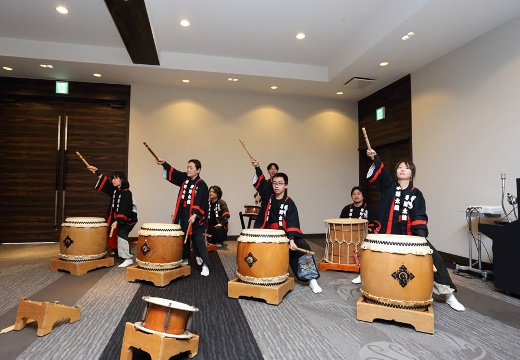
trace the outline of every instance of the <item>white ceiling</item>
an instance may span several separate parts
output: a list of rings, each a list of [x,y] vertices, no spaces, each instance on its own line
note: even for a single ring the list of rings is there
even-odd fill
[[[513,18],[520,15],[520,0],[226,0],[145,0],[161,66],[133,64],[103,0],[0,0],[0,67],[9,66],[13,71],[0,70],[0,76],[125,84],[140,84],[249,91],[310,96],[338,99],[359,100]],[[361,89],[344,87],[344,83],[356,76],[377,79]],[[61,15],[55,11],[56,5],[66,5],[69,15]],[[402,42],[401,37],[412,30],[417,34],[409,40]],[[188,28],[181,27],[178,22],[185,17],[192,23]],[[301,31],[307,35],[303,41],[294,37]],[[41,68],[40,63],[53,64],[53,69]],[[381,61],[389,61],[389,66],[379,67]],[[237,82],[228,82],[228,77],[239,78]],[[190,79],[189,85],[182,84],[181,79]],[[103,74],[101,78],[92,77],[94,72]],[[279,87],[274,91],[270,89],[273,84]],[[335,95],[342,90],[344,95]]]

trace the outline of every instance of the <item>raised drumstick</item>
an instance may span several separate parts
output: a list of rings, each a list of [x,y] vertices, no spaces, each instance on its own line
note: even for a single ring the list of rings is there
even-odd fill
[[[193,223],[189,222],[187,230],[185,235],[184,244],[186,244],[189,234],[190,230],[191,230],[192,224]]]
[[[253,158],[251,154],[248,150],[244,143],[240,138],[239,140],[247,153],[252,160]]]
[[[155,161],[159,161],[159,159],[149,146],[148,146],[146,142],[143,142],[143,143],[145,146],[150,152],[154,157],[157,160]]]
[[[363,126],[362,130],[364,137],[368,150],[372,150],[365,128]],[[371,157],[372,161],[374,158],[375,157]]]
[[[300,251],[308,254],[314,255],[315,253],[312,251],[296,247],[292,250],[296,251]]]
[[[89,167],[90,165],[88,163],[77,150],[76,153],[86,166]]]

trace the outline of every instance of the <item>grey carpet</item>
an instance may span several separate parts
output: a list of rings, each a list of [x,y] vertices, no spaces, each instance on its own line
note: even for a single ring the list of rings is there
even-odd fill
[[[360,295],[359,286],[350,282],[357,274],[335,271],[321,272],[320,284],[325,291],[317,296],[304,284],[296,282],[294,290],[287,294],[278,306],[268,305],[262,300],[248,298],[230,299],[224,296],[218,312],[223,314],[223,322],[232,327],[225,314],[235,311],[229,304],[240,305],[249,327],[238,331],[251,331],[264,359],[520,359],[520,300],[496,291],[490,281],[485,282],[476,277],[451,275],[459,290],[457,296],[467,309],[464,313],[455,312],[446,303],[435,302],[433,306],[435,317],[435,335],[417,332],[409,325],[379,320],[372,323],[356,321],[356,302]],[[50,334],[44,337],[37,337],[35,327],[0,335],[1,358],[6,360],[45,359],[100,359],[110,344],[123,340],[119,337],[113,338],[128,315],[128,305],[140,297],[143,284],[126,282],[124,269],[115,268],[94,270],[88,274],[92,279],[49,270],[49,260],[57,251],[55,245],[25,245],[30,251],[20,245],[0,245],[0,288],[2,292],[0,322],[1,329],[13,324],[19,296],[52,295],[47,289],[54,289],[55,295],[67,290],[56,287],[72,287],[75,282],[87,282],[89,290],[70,305],[82,304],[82,319],[74,324],[58,324]],[[227,292],[227,281],[236,277],[236,241],[227,241],[225,247],[218,250],[218,256],[223,265],[222,273],[213,272],[207,280],[215,281],[221,295]],[[214,329],[200,327],[194,323],[201,338],[220,346],[227,347],[234,343],[243,341],[242,337],[215,333]],[[324,241],[318,237],[309,241],[318,261],[323,255]],[[15,356],[6,355],[6,349],[16,348],[24,336],[32,340]],[[202,293],[208,299],[201,301],[201,314],[207,315],[214,294]],[[187,279],[172,282],[168,287],[173,291],[178,283],[201,275],[193,273]],[[237,353],[236,359],[249,359],[248,353]],[[32,259],[29,254],[39,253],[45,254]],[[161,291],[151,284],[150,291]],[[116,350],[111,358],[119,359]]]

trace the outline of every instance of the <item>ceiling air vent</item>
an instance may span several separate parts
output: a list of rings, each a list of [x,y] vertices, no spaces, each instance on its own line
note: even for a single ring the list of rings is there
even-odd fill
[[[355,89],[362,89],[368,86],[376,80],[374,78],[362,77],[353,77],[344,84],[345,88]]]

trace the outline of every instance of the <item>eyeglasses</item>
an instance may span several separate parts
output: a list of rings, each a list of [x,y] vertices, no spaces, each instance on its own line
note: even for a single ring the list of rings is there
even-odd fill
[[[286,184],[283,182],[272,182],[273,186],[282,186]]]

